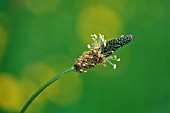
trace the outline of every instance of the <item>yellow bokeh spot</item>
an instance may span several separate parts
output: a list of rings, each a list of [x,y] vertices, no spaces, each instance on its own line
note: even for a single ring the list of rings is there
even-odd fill
[[[20,107],[21,98],[19,97],[21,97],[21,93],[20,86],[17,80],[11,75],[7,73],[0,73],[0,107],[9,111],[19,111]]]
[[[58,80],[47,88],[47,89],[43,91],[37,99],[37,101],[48,100],[55,103],[56,105],[63,106],[68,106],[73,104],[76,102],[77,102],[81,95],[83,86],[82,82],[80,77],[76,76],[76,73],[68,73],[66,76]],[[32,81],[28,84],[32,85],[33,85],[34,83],[37,88],[36,89],[40,88],[42,85],[56,75],[59,74],[68,68],[67,66],[67,68],[61,65],[61,63],[54,71],[54,68],[48,65],[47,62],[50,63],[49,59],[44,62],[35,63],[31,64],[24,68],[22,75],[23,80],[26,81]],[[26,91],[29,95],[33,93],[30,89],[28,93],[28,91]],[[60,63],[59,62],[55,62],[58,63]],[[32,88],[35,89],[35,87]],[[65,60],[67,60],[66,58]],[[63,61],[59,61],[61,62]],[[30,85],[26,85],[28,86]]]
[[[43,15],[48,13],[56,9],[58,6],[60,2],[60,0],[25,0],[25,4],[27,9],[31,11],[33,13],[37,15]]]
[[[0,59],[3,54],[4,53],[7,42],[7,38],[8,36],[7,31],[4,27],[0,25]]]
[[[39,87],[39,85],[38,85],[33,81],[29,80],[25,78],[23,78],[23,80],[22,78],[20,82],[22,94],[20,105],[20,107],[23,107],[24,105],[33,94]],[[31,104],[27,110],[26,112],[29,113],[41,113],[43,111],[45,103],[45,100],[42,96],[44,95],[39,95],[37,100],[36,98]]]
[[[30,80],[31,80],[37,84],[37,85],[41,85],[49,79],[51,78],[49,77],[55,75],[55,73],[54,69],[49,66],[48,65],[48,64],[41,62],[37,62],[39,63],[34,63],[29,65],[25,67],[22,74],[23,78]]]
[[[70,73],[68,74],[62,78],[57,81],[54,85],[58,87],[57,88],[53,88],[53,92],[52,92],[53,94],[48,95],[49,100],[55,103],[56,105],[64,107],[73,105],[74,104],[81,98],[81,96],[83,89],[83,84],[81,79],[79,75],[77,76],[76,77],[76,73]]]
[[[85,7],[80,13],[79,18],[78,16],[77,30],[80,37],[84,37],[82,38],[89,43],[91,42],[91,38],[89,37],[91,34],[98,33],[96,34],[100,33],[105,35],[106,39],[111,38],[118,35],[120,32],[122,28],[122,23],[120,19],[114,10],[112,10],[106,7],[102,6],[92,6],[90,7]]]
[[[55,75],[55,71],[49,66],[46,63],[40,62],[36,63],[33,63],[27,66],[23,69],[22,76],[21,80],[23,97],[22,100],[23,105],[35,92],[37,90],[46,82],[53,76]],[[31,113],[36,112],[34,113],[41,112],[43,110],[44,106],[47,101],[46,94],[51,91],[53,91],[54,90],[49,90],[48,88],[42,92],[33,102],[29,109],[28,108],[28,113]]]

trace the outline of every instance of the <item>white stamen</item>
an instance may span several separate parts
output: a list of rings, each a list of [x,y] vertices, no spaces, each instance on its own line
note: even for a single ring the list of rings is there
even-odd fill
[[[97,38],[97,35],[96,34],[92,35],[96,38]]]
[[[101,37],[102,42],[104,42],[104,40],[105,42],[104,37],[101,36],[100,39]]]
[[[92,38],[95,44],[97,43],[97,42],[96,38]]]
[[[106,40],[102,41],[104,42],[104,46],[106,47]]]
[[[116,69],[116,64],[114,64],[113,67],[113,69]]]
[[[107,59],[105,60],[110,63],[113,67],[113,69],[116,69],[116,64],[114,64]]]
[[[106,42],[104,42],[104,46],[106,47]]]
[[[99,44],[100,44],[102,39],[101,38],[101,34],[99,34],[98,43]]]
[[[89,43],[87,46],[90,50],[91,47]]]
[[[120,59],[120,58],[118,58],[117,60],[119,63]]]
[[[98,37],[96,34],[92,34],[94,35],[89,35],[91,36],[93,41],[94,41],[93,45],[93,48],[96,48],[96,49],[100,47],[102,45],[100,44],[104,44],[105,48],[106,46],[106,40],[104,39],[104,35],[100,34],[99,35]],[[90,47],[91,49],[92,47],[88,46],[88,49]],[[101,43],[101,42],[102,42],[102,43]]]
[[[98,43],[101,44],[99,43],[106,41],[104,39],[104,35],[99,34],[99,35]]]
[[[117,56],[115,54],[114,57],[115,61],[117,58]]]
[[[114,58],[111,56],[109,56],[109,58]]]
[[[113,60],[113,58],[114,57],[110,56],[105,59],[109,60]]]

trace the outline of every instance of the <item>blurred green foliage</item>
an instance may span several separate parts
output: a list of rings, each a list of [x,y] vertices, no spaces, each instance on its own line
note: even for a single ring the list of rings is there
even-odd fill
[[[114,70],[108,63],[106,67],[98,66],[97,68],[89,70],[87,73],[81,74],[71,73],[55,83],[43,92],[28,109],[27,113],[115,113],[170,113],[170,69],[169,62],[170,55],[169,51],[170,43],[170,32],[169,34],[170,25],[169,0],[130,0],[132,1],[124,0],[88,0],[84,1],[74,0],[0,0],[0,113],[10,113],[18,112],[33,92],[37,89],[45,82],[55,75],[67,69],[73,65],[75,60],[83,51],[87,50],[87,44],[92,42],[89,34],[100,33],[104,34],[106,39],[110,39],[125,34],[131,34],[135,35],[135,39],[128,45],[118,50],[115,54],[121,58],[121,62],[117,64],[118,69]]]

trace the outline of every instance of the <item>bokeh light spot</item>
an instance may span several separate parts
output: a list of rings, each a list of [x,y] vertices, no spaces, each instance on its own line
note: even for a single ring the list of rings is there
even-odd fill
[[[106,7],[102,6],[90,6],[92,7],[87,7],[83,9],[80,13],[79,18],[78,16],[77,30],[80,37],[83,37],[84,40],[90,42],[91,42],[91,40],[90,35],[95,33],[99,34],[98,33],[104,34],[107,39],[110,38],[114,37],[115,35],[119,34],[122,29],[122,23],[120,19],[114,10],[112,10]]]
[[[22,72],[22,73],[21,77],[22,76],[21,80],[22,78],[21,84],[22,82],[22,90],[24,97],[22,100],[26,102],[33,93],[35,93],[35,91],[39,89],[42,85],[50,79],[50,77],[55,75],[55,71],[49,66],[45,63],[41,62],[38,62],[30,64],[25,67],[24,68]],[[49,90],[49,89],[47,90],[46,90],[38,96],[38,97],[32,104],[34,105],[31,105],[29,110],[28,110],[30,113],[35,112],[39,112],[43,110],[43,107],[47,101],[46,95],[45,94],[51,91],[53,91],[54,90]]]
[[[37,85],[41,85],[49,79],[46,78],[51,78],[48,76],[52,76],[55,75],[55,71],[49,66],[48,65],[48,64],[41,62],[37,62],[39,63],[33,63],[25,67],[22,74],[22,77],[26,79],[34,81]]]
[[[20,109],[21,93],[20,87],[18,82],[11,74],[5,73],[0,73],[0,107],[9,111],[18,111]]]
[[[39,87],[40,86],[36,84],[35,81],[30,80],[25,78],[22,78],[20,82],[20,83],[22,94],[20,106],[22,107],[28,100],[31,96]],[[39,94],[38,99],[35,99],[30,106],[27,111],[27,113],[41,113],[43,111],[45,103],[45,98],[41,96],[43,96],[44,95],[40,95]]]
[[[57,105],[62,106],[67,106],[71,105],[76,102],[77,102],[81,95],[83,85],[80,77],[76,76],[76,74],[77,73],[69,73],[71,74],[67,74],[66,77],[62,78],[58,80],[47,88],[42,94],[40,94],[42,97],[43,98],[39,97],[40,101],[42,101],[41,99],[49,100],[49,101],[53,102]],[[55,71],[54,68],[50,66],[46,63],[40,62],[36,63],[34,63],[27,66],[23,71],[22,76],[25,80],[30,81],[37,87],[37,89],[57,74],[61,73],[62,72],[67,69],[61,65]],[[75,76],[73,76],[74,74]],[[29,93],[28,91],[27,93]]]
[[[81,79],[80,76],[76,76],[76,73],[70,73],[68,74],[62,78],[58,80],[55,84],[58,88],[53,88],[53,95],[48,95],[49,100],[55,103],[56,105],[64,107],[73,105],[74,104],[80,99],[82,92],[83,88],[83,84]]]
[[[33,13],[37,15],[41,15],[46,14],[56,9],[58,6],[60,2],[60,0],[25,0],[25,4],[28,10],[29,10]]]

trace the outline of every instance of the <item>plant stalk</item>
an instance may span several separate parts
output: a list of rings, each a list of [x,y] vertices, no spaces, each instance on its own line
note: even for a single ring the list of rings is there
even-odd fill
[[[40,87],[29,99],[25,104],[21,110],[20,113],[24,113],[27,109],[29,106],[38,95],[51,84],[57,80],[65,75],[65,74],[74,70],[74,67],[71,68],[55,76]]]

